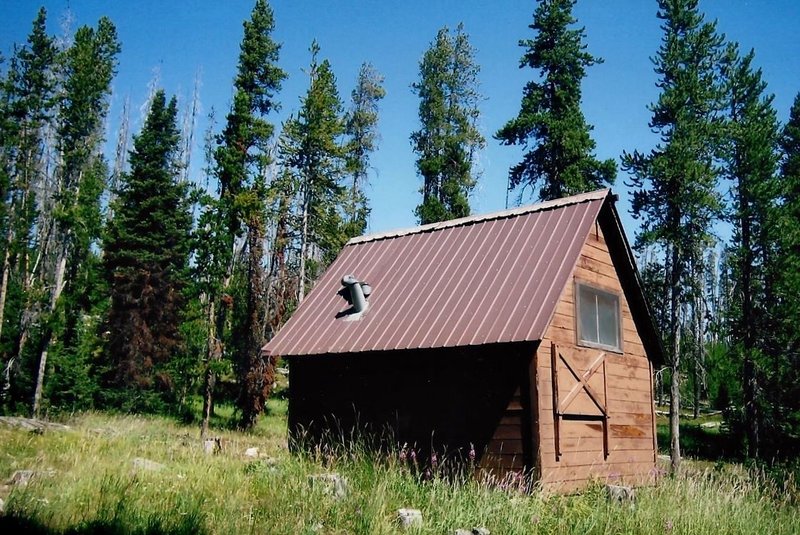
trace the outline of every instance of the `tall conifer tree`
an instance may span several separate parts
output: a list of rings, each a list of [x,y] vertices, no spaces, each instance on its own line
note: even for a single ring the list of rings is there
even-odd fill
[[[109,338],[106,350],[106,359],[110,364],[107,377],[108,385],[122,389],[115,401],[128,409],[160,409],[160,403],[169,399],[172,381],[167,372],[168,363],[182,348],[183,341],[179,329],[183,317],[184,301],[182,292],[186,284],[191,224],[186,185],[181,183],[179,154],[180,136],[176,120],[177,106],[174,96],[168,103],[163,90],[154,94],[146,121],[141,132],[134,139],[134,147],[130,155],[131,172],[123,175],[114,206],[115,217],[109,224],[104,247],[104,260],[111,288],[111,307],[108,319]]]
[[[521,162],[510,168],[508,190],[521,186],[520,199],[528,187],[543,200],[554,199],[569,195],[597,189],[613,183],[616,173],[616,165],[612,159],[600,161],[594,156],[595,143],[590,135],[592,127],[587,123],[581,110],[581,85],[586,68],[603,61],[586,52],[584,28],[571,28],[577,21],[571,14],[576,0],[542,0],[535,11],[533,21],[529,27],[536,32],[536,37],[518,42],[526,51],[520,62],[520,68],[528,67],[540,71],[540,80],[530,82],[525,86],[519,114],[504,125],[494,136],[505,145],[521,145],[526,151]]]
[[[36,192],[46,192],[47,174],[47,160],[46,132],[55,102],[56,79],[54,74],[58,52],[53,39],[46,32],[46,11],[41,7],[34,22],[26,44],[15,51],[4,85],[3,120],[0,136],[2,175],[2,233],[5,237],[2,248],[2,274],[0,278],[0,335],[4,366],[3,383],[0,400],[10,394],[13,372],[18,369],[19,357],[17,350],[20,333],[31,314],[25,314],[25,308],[34,298],[28,286],[32,267],[31,257],[35,254],[33,237],[39,199]],[[9,302],[9,293],[16,297]]]
[[[277,66],[280,46],[271,39],[274,28],[274,13],[266,0],[257,0],[248,20],[244,22],[244,35],[241,45],[232,106],[223,131],[218,140],[219,146],[215,154],[220,191],[219,214],[225,222],[224,232],[217,238],[225,243],[225,256],[220,263],[225,266],[220,288],[214,288],[208,302],[217,302],[226,294],[234,271],[234,246],[237,239],[245,233],[246,279],[243,295],[245,303],[236,309],[243,312],[234,319],[234,330],[238,333],[234,359],[241,388],[239,402],[241,413],[240,425],[244,428],[252,427],[265,406],[273,380],[274,362],[265,360],[260,351],[264,341],[264,297],[261,285],[263,276],[263,246],[259,243],[265,237],[265,176],[272,161],[271,144],[274,127],[265,117],[279,107],[275,98],[287,74]],[[210,402],[207,398],[204,413],[204,430],[209,417]],[[225,314],[229,307],[217,306],[216,313]]]
[[[441,29],[419,63],[419,81],[412,84],[412,90],[420,97],[419,112],[420,129],[411,134],[412,148],[417,155],[416,168],[423,180],[421,204],[416,207],[415,214],[421,225],[470,215],[469,196],[478,181],[475,164],[478,152],[486,143],[476,125],[479,117],[478,102],[482,99],[478,89],[479,66],[475,63],[475,52],[463,27],[460,23],[452,35],[447,26]]]
[[[75,335],[80,317],[85,310],[83,297],[89,290],[87,283],[94,276],[89,272],[97,265],[89,260],[93,254],[92,248],[99,237],[101,218],[99,198],[103,190],[106,178],[105,164],[100,150],[103,140],[103,123],[107,111],[111,82],[116,72],[118,54],[120,49],[115,26],[108,18],[102,17],[95,28],[84,26],[79,28],[70,47],[65,50],[60,60],[61,89],[58,96],[55,132],[56,148],[59,160],[51,188],[53,192],[52,204],[41,210],[37,226],[39,230],[39,253],[42,259],[41,282],[47,290],[47,303],[37,340],[38,367],[33,402],[33,414],[38,413],[42,396],[49,352],[53,343],[57,342],[61,348],[73,348],[77,342]]]
[[[777,163],[778,121],[772,104],[773,96],[765,94],[767,84],[762,80],[761,73],[752,66],[754,51],[740,58],[737,45],[729,45],[724,64],[727,83],[727,128],[724,173],[731,182],[731,205],[727,215],[733,230],[729,256],[735,292],[729,305],[728,316],[733,347],[741,361],[744,410],[748,455],[753,458],[759,457],[763,417],[761,413],[764,366],[764,354],[777,348],[772,342],[770,333],[776,333],[774,313],[774,267],[776,256],[777,229],[775,220],[779,193],[776,177]]]
[[[309,87],[302,101],[300,111],[285,124],[280,146],[281,161],[295,181],[299,207],[299,275],[298,302],[303,300],[308,283],[314,280],[322,268],[331,262],[345,242],[341,211],[344,189],[341,183],[344,173],[344,161],[345,151],[341,141],[345,126],[342,117],[343,106],[337,90],[336,79],[328,59],[318,61],[319,47],[315,40],[310,49],[312,57],[309,73]]]
[[[780,352],[776,354],[772,366],[776,372],[772,386],[775,395],[773,419],[780,431],[778,443],[784,448],[783,454],[792,455],[800,445],[797,438],[800,434],[800,331],[797,327],[800,323],[800,239],[800,93],[797,94],[790,111],[790,116],[781,134],[780,145],[782,156],[780,171],[780,186],[781,202],[779,208],[779,218],[780,230],[778,263],[779,274],[776,286],[776,314],[780,321]]]
[[[345,129],[348,140],[346,146],[346,172],[351,178],[345,204],[345,234],[347,238],[360,235],[366,230],[369,211],[365,190],[368,180],[371,153],[377,148],[378,138],[377,124],[378,120],[378,103],[385,95],[385,90],[382,85],[383,78],[370,63],[363,63],[359,71],[356,87],[352,92],[352,103],[345,120]]]
[[[663,21],[664,36],[654,61],[661,91],[658,101],[651,106],[652,116],[650,127],[661,136],[659,144],[647,154],[637,152],[623,154],[623,168],[630,173],[633,196],[632,209],[634,216],[643,222],[637,241],[639,245],[658,245],[663,251],[669,290],[668,353],[671,374],[670,397],[670,445],[672,470],[678,471],[681,459],[679,438],[681,357],[679,332],[681,306],[690,304],[692,292],[686,292],[697,282],[691,275],[700,271],[704,246],[708,242],[711,223],[719,215],[720,201],[716,189],[718,180],[715,160],[720,152],[722,91],[718,68],[721,57],[723,39],[716,33],[716,24],[707,22],[697,6],[697,0],[659,0],[658,18]]]

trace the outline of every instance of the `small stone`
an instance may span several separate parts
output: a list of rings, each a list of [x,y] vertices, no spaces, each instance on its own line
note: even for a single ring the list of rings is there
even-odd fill
[[[337,500],[346,497],[348,492],[348,487],[346,478],[336,473],[329,473],[327,474],[318,474],[309,476],[309,482],[312,488],[318,486],[322,488],[324,494],[331,495]]]
[[[699,426],[706,429],[715,428],[720,426],[720,422],[708,422],[700,424],[702,425]]]
[[[167,467],[160,463],[150,460],[142,458],[134,458],[132,462],[134,469],[138,469],[148,471],[158,471],[162,470]]]
[[[258,448],[256,447],[251,447],[246,449],[244,453],[245,457],[252,458],[258,458],[259,452]]]
[[[635,493],[633,488],[628,486],[611,485],[606,485],[606,489],[609,501],[620,503],[626,503],[633,504],[635,500]]]
[[[400,524],[403,529],[409,529],[409,528],[422,526],[423,520],[421,511],[417,509],[402,508],[397,511]]]
[[[491,531],[484,527],[477,527],[472,529],[471,533],[473,534],[471,535],[491,535]]]
[[[204,453],[207,455],[212,455],[217,453],[221,451],[221,443],[219,437],[211,438],[204,439],[203,446]]]
[[[37,473],[31,470],[18,470],[13,473],[11,477],[7,482],[12,485],[23,486],[27,486]]]
[[[453,535],[472,535],[473,531],[472,530],[464,529],[456,529],[453,533]]]

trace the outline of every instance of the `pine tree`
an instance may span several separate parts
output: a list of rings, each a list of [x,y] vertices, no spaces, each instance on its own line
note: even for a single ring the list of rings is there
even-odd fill
[[[0,399],[10,392],[13,372],[20,360],[16,350],[23,325],[24,307],[32,296],[27,287],[32,267],[30,259],[34,251],[32,247],[38,203],[37,192],[43,191],[47,179],[46,168],[46,129],[52,117],[56,85],[54,74],[57,52],[53,39],[46,34],[46,12],[43,7],[38,13],[25,45],[16,50],[4,84],[3,121],[0,145],[2,164],[3,234],[6,238],[2,248],[2,277],[0,284],[0,334],[4,335],[3,349],[5,364],[4,384]],[[9,292],[18,296],[9,303]],[[7,321],[10,328],[4,328]]]
[[[581,85],[586,68],[603,61],[586,52],[584,28],[571,28],[577,21],[571,14],[576,0],[541,0],[533,16],[533,22],[529,27],[536,32],[536,37],[518,42],[526,51],[520,62],[520,68],[528,67],[540,71],[540,80],[528,82],[524,89],[519,115],[505,124],[494,136],[505,145],[521,145],[526,151],[521,162],[510,168],[508,190],[521,186],[520,200],[528,187],[537,192],[540,199],[546,200],[597,189],[613,183],[616,173],[616,166],[613,160],[598,161],[594,155],[595,144],[590,135],[592,127],[588,125],[581,110]]]
[[[800,92],[795,98],[788,121],[781,132],[780,143],[782,158],[780,169],[780,189],[781,201],[779,205],[778,220],[780,235],[778,241],[777,276],[774,307],[776,317],[780,319],[779,328],[780,351],[773,352],[774,360],[772,364],[774,372],[773,382],[770,386],[774,389],[773,420],[780,428],[776,438],[777,445],[782,448],[781,454],[791,456],[800,445],[797,438],[800,434],[800,331],[796,328],[800,321],[800,222]]]
[[[769,339],[776,327],[772,314],[775,250],[776,234],[775,219],[779,192],[776,178],[777,162],[778,121],[772,104],[773,96],[765,94],[766,86],[760,71],[752,67],[754,51],[740,58],[737,45],[729,45],[724,63],[727,85],[727,128],[724,173],[731,182],[731,206],[727,217],[733,229],[729,255],[735,292],[728,313],[733,348],[741,359],[744,411],[748,455],[756,459],[760,454],[761,430],[764,417],[761,413],[764,364],[763,356],[773,345]]]
[[[99,200],[106,178],[97,172],[105,166],[99,149],[103,141],[103,128],[111,82],[115,74],[120,47],[114,25],[108,18],[102,17],[95,28],[84,26],[77,30],[72,45],[64,51],[61,60],[61,82],[56,119],[56,146],[60,161],[56,172],[52,205],[43,211],[36,225],[41,229],[49,229],[39,247],[43,265],[41,281],[47,289],[47,313],[38,342],[38,367],[32,412],[36,415],[39,410],[47,367],[48,354],[54,341],[71,350],[78,342],[75,333],[83,310],[79,305],[90,288],[79,283],[94,279],[93,275],[86,273],[94,264],[88,261],[99,235],[101,216]],[[63,292],[67,292],[66,298],[61,302]]]
[[[370,63],[363,63],[360,69],[356,86],[352,93],[352,103],[345,120],[345,130],[348,140],[346,147],[346,172],[351,178],[345,209],[346,227],[344,235],[348,238],[365,233],[370,210],[367,203],[367,198],[364,190],[367,184],[370,167],[370,155],[377,149],[378,135],[377,127],[378,119],[378,103],[385,95],[385,90],[382,85],[383,78]]]
[[[298,283],[297,271],[292,264],[292,246],[294,230],[299,227],[294,207],[298,185],[289,168],[283,168],[270,185],[267,193],[269,218],[273,223],[272,245],[270,252],[267,291],[267,308],[266,337],[269,341],[278,331],[288,318],[296,303]]]
[[[164,92],[159,90],[154,95],[146,121],[140,133],[135,137],[130,157],[131,172],[124,175],[115,202],[115,217],[109,224],[104,245],[104,260],[111,289],[111,306],[107,322],[108,339],[105,358],[110,365],[106,378],[108,386],[120,388],[115,401],[127,409],[161,410],[161,402],[169,399],[173,379],[166,373],[167,364],[181,350],[182,342],[179,327],[183,317],[184,303],[182,292],[186,284],[191,225],[186,186],[180,182],[179,146],[180,136],[177,124],[177,105],[174,97],[167,103]]]
[[[274,27],[273,11],[266,0],[257,0],[248,21],[244,21],[244,36],[241,44],[233,103],[223,131],[218,140],[219,146],[215,154],[220,191],[219,214],[225,222],[225,232],[217,236],[224,244],[226,272],[220,287],[213,289],[209,300],[217,303],[216,312],[223,314],[230,308],[219,306],[223,295],[227,294],[234,272],[236,239],[244,233],[247,275],[244,292],[245,306],[236,308],[244,312],[234,318],[234,331],[239,333],[235,359],[241,390],[239,404],[241,412],[240,427],[249,428],[255,424],[257,417],[265,408],[272,382],[274,363],[265,360],[260,351],[264,343],[263,308],[263,247],[260,243],[266,233],[265,211],[266,207],[264,178],[272,161],[270,145],[274,127],[265,117],[277,108],[276,95],[286,74],[277,65],[280,47],[271,37]],[[207,399],[203,428],[207,428],[210,401]]]
[[[415,214],[421,225],[466,216],[470,214],[469,197],[477,182],[475,163],[478,151],[486,144],[477,127],[479,115],[478,102],[482,99],[478,89],[479,66],[475,62],[475,52],[461,23],[453,34],[445,27],[441,29],[419,63],[419,81],[412,85],[412,89],[420,98],[419,111],[420,129],[409,136],[416,156],[417,173],[423,178],[422,203],[416,207]]]
[[[338,94],[335,76],[327,59],[318,62],[319,47],[315,40],[310,47],[312,58],[309,73],[310,83],[306,94],[302,100],[300,112],[285,123],[279,149],[283,165],[291,174],[296,184],[300,214],[298,223],[300,240],[298,302],[303,301],[307,285],[314,280],[323,267],[331,262],[345,242],[342,217],[340,211],[344,189],[341,183],[344,170],[343,160],[345,155],[340,139],[345,130],[342,115],[343,106]]]
[[[632,213],[643,222],[637,241],[639,245],[656,244],[663,250],[669,289],[668,353],[671,376],[670,397],[670,445],[672,470],[678,471],[680,463],[679,427],[681,358],[679,328],[681,307],[691,302],[692,294],[684,289],[692,287],[695,279],[691,276],[699,271],[705,246],[710,241],[709,228],[719,212],[720,202],[716,191],[717,177],[714,159],[718,156],[721,131],[720,109],[722,97],[718,70],[723,40],[716,32],[716,24],[706,22],[697,7],[697,0],[659,0],[658,18],[663,20],[664,36],[654,62],[660,78],[658,83],[661,93],[657,102],[651,106],[652,116],[650,127],[660,135],[660,143],[646,155],[638,152],[623,154],[623,168],[631,174]]]

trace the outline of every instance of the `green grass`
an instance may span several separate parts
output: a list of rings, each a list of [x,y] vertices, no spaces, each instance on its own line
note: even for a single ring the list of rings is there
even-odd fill
[[[161,533],[380,534],[397,533],[396,509],[409,506],[423,511],[424,525],[412,533],[445,534],[458,528],[487,527],[493,534],[564,533],[800,533],[796,482],[765,477],[737,465],[720,463],[709,469],[688,461],[681,477],[662,479],[657,486],[638,489],[635,508],[608,503],[599,484],[577,496],[559,496],[508,491],[474,482],[439,479],[423,482],[392,458],[376,458],[354,447],[334,455],[319,451],[300,456],[288,453],[285,424],[286,401],[270,400],[270,413],[251,434],[238,433],[223,425],[230,413],[226,407],[219,407],[223,452],[212,456],[204,455],[196,426],[186,426],[164,417],[118,416],[94,413],[73,417],[70,431],[49,431],[42,435],[0,426],[0,482],[17,470],[32,469],[44,473],[25,487],[0,487],[0,498],[6,499],[6,515],[0,518],[0,533],[107,533],[156,534]],[[349,480],[349,494],[339,501],[308,481],[308,475],[336,471]],[[135,471],[132,460],[140,456],[166,465],[162,471]],[[242,453],[249,447],[259,447],[262,459],[246,459]]]

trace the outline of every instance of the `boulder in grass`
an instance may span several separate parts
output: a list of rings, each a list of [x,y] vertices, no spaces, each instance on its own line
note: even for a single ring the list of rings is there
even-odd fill
[[[244,455],[245,457],[250,458],[258,458],[259,454],[259,451],[257,447],[250,447],[245,450]]]
[[[150,471],[160,471],[167,467],[163,464],[147,459],[138,457],[133,459],[132,463],[135,470]]]
[[[37,474],[32,470],[16,470],[9,479],[8,482],[9,485],[23,486],[27,486],[30,482]]]
[[[419,509],[401,508],[397,512],[400,525],[402,529],[409,529],[413,527],[421,527],[423,523],[422,513]]]
[[[203,450],[206,455],[212,455],[220,452],[222,448],[221,443],[221,438],[217,437],[203,439]]]
[[[324,474],[318,474],[309,476],[309,482],[312,488],[316,487],[321,488],[324,494],[332,496],[336,499],[341,499],[346,497],[348,492],[348,486],[346,478],[336,473],[328,473]]]
[[[624,486],[608,484],[606,487],[607,496],[609,501],[624,504],[634,505],[635,500],[635,492],[633,488],[629,486]]]
[[[484,527],[477,527],[472,529],[471,533],[473,534],[471,535],[491,535],[491,531]]]

